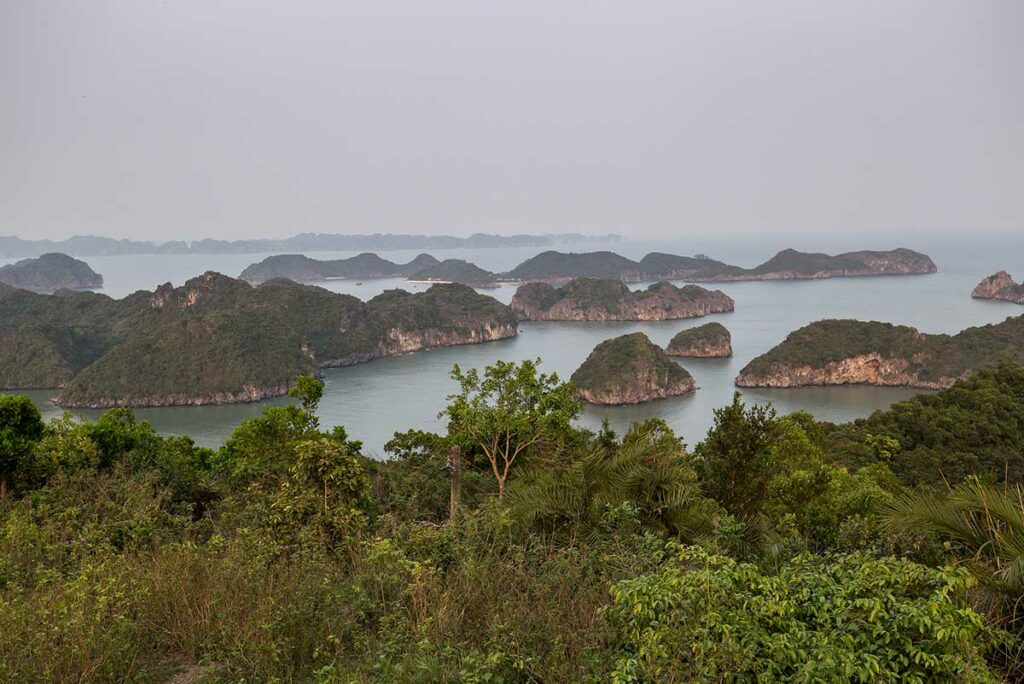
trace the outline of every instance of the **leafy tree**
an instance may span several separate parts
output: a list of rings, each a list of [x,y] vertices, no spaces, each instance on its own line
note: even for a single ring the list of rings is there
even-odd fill
[[[775,463],[775,447],[780,431],[774,408],[754,405],[747,409],[737,391],[731,405],[714,411],[714,424],[707,436],[696,448],[695,455],[699,470],[705,482],[706,492],[732,513],[741,516],[749,516],[759,512]]]
[[[325,437],[300,442],[295,449],[296,456],[287,477],[281,484],[271,504],[271,523],[283,533],[285,539],[302,540],[311,537],[320,544],[331,547],[351,540],[365,527],[370,498],[369,480],[363,469],[359,453],[348,443]]]
[[[504,500],[506,484],[512,466],[518,459],[535,454],[546,448],[555,450],[573,437],[572,421],[580,414],[581,404],[571,384],[561,382],[556,373],[546,374],[538,372],[539,360],[517,363],[500,361],[485,368],[482,377],[475,368],[465,372],[456,364],[451,375],[459,384],[460,391],[449,396],[449,406],[438,416],[448,419],[449,434],[454,442],[471,449],[479,449],[488,461],[497,484],[499,500]]]
[[[527,528],[548,531],[567,530],[574,534],[580,532],[593,537],[602,531],[610,515],[628,508],[643,528],[693,541],[709,533],[719,509],[715,504],[702,496],[695,472],[684,461],[680,443],[666,426],[651,423],[629,433],[621,446],[612,450],[597,448],[590,450],[567,466],[535,468],[522,476],[511,490],[509,499],[513,515]]]
[[[42,436],[44,427],[40,413],[30,398],[18,395],[0,395],[0,499],[5,498],[12,481],[21,476],[23,470],[27,468],[33,446]]]
[[[324,385],[322,381],[316,377],[311,375],[301,375],[296,378],[296,384],[288,391],[288,396],[299,400],[303,409],[311,416],[315,415],[316,410],[323,395],[324,389]]]
[[[621,582],[612,588],[613,603],[607,615],[620,634],[622,648],[612,680],[619,682],[725,680],[752,681],[925,681],[998,682],[983,658],[995,642],[982,617],[965,605],[962,597],[974,581],[964,569],[933,569],[898,558],[877,559],[865,554],[828,557],[803,555],[784,565],[778,574],[764,574],[758,567],[691,547],[679,549],[678,555],[655,572]]]

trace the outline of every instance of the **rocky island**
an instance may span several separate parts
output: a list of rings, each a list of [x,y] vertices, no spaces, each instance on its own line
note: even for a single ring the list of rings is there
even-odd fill
[[[458,259],[448,259],[410,274],[407,278],[411,281],[421,282],[458,283],[479,288],[493,288],[499,286],[495,274],[485,270],[467,261]]]
[[[296,376],[330,366],[343,366],[435,347],[484,342],[515,336],[517,320],[509,307],[458,284],[436,285],[418,294],[393,289],[366,302],[316,287],[276,279],[257,287],[211,271],[176,288],[166,283],[152,292],[140,291],[120,301],[92,293],[35,294],[24,290],[0,289],[0,389],[62,388],[56,402],[67,407],[160,406],[245,402],[285,394]]]
[[[889,251],[859,251],[833,255],[800,252],[792,249],[782,250],[771,259],[752,269],[741,268],[708,258],[703,255],[691,257],[659,253],[650,253],[637,262],[612,252],[570,253],[547,251],[525,261],[504,275],[505,279],[529,282],[563,282],[578,277],[607,278],[630,282],[665,280],[684,280],[694,282],[713,282],[759,280],[818,279],[838,277],[926,274],[936,272],[937,268],[929,256],[903,248]]]
[[[815,322],[792,333],[778,346],[751,361],[739,374],[735,383],[742,387],[790,387],[855,384],[942,389],[982,368],[997,366],[1004,362],[1024,363],[1024,317],[1012,317],[999,324],[968,328],[955,335],[923,333],[914,328],[886,323],[849,320],[826,320]]]
[[[576,385],[580,398],[590,403],[609,405],[636,404],[688,393],[696,389],[692,376],[670,358],[643,333],[633,333],[605,341],[596,346],[583,364],[571,375],[571,381]]]
[[[62,289],[80,290],[103,287],[103,277],[94,271],[87,263],[59,253],[49,253],[36,258],[24,259],[15,263],[0,267],[0,283],[16,288],[31,290],[37,292],[52,292]]]
[[[303,283],[324,281],[334,279],[369,279],[393,277],[406,277],[430,267],[437,266],[440,262],[435,258],[427,254],[421,254],[407,264],[399,264],[389,261],[371,253],[364,253],[347,259],[331,260],[319,260],[298,254],[274,255],[247,267],[238,277],[254,285],[277,278],[281,278]]]
[[[1007,271],[1000,271],[995,274],[986,278],[978,284],[972,293],[972,298],[1002,300],[1024,305],[1024,284],[1017,284]]]
[[[732,357],[731,335],[727,328],[719,323],[713,322],[681,331],[674,336],[666,348],[666,353],[670,356],[702,358]]]
[[[609,321],[613,320],[644,321],[686,319],[705,316],[709,314],[734,311],[735,304],[732,299],[720,291],[711,291],[695,285],[678,287],[668,282],[658,282],[643,290],[634,291],[621,281],[612,279],[575,278],[559,288],[543,282],[528,283],[519,287],[510,304],[520,320],[573,321]]]

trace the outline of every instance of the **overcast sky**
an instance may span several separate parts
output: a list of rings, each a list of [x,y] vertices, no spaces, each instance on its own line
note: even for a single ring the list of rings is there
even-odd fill
[[[728,234],[862,230],[868,232],[1024,231],[1024,3],[1020,0],[683,1],[433,0],[0,0],[0,234],[58,238],[82,232],[143,239],[271,237],[303,232],[619,232],[648,237],[681,237],[708,229]]]

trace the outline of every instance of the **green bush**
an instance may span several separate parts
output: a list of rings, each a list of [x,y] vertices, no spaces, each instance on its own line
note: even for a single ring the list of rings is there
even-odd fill
[[[612,589],[614,602],[607,615],[618,631],[622,647],[613,678],[615,682],[726,679],[769,681],[999,681],[983,658],[995,640],[981,618],[965,604],[965,595],[973,580],[964,570],[934,569],[892,558],[877,559],[861,554],[822,558],[804,554],[783,566],[779,574],[765,574],[756,567],[692,547],[680,549],[677,556],[655,572],[621,582]]]

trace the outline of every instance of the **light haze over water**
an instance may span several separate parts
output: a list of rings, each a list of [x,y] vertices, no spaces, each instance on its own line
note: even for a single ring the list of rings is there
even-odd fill
[[[699,390],[691,394],[632,407],[587,407],[579,423],[596,428],[605,417],[620,432],[633,421],[655,415],[665,418],[691,445],[702,439],[713,419],[713,410],[728,403],[734,391],[733,380],[745,363],[782,341],[793,329],[822,318],[852,318],[906,324],[931,333],[954,333],[966,327],[998,322],[1024,312],[1021,307],[1003,302],[972,300],[969,293],[981,278],[1003,268],[1024,276],[1024,236],[971,239],[967,231],[962,239],[937,238],[908,241],[850,236],[810,238],[771,236],[755,240],[716,239],[706,235],[654,242],[628,240],[613,246],[560,248],[575,251],[607,248],[635,259],[653,250],[686,255],[703,252],[716,259],[751,267],[787,247],[832,253],[855,249],[887,249],[904,246],[930,254],[940,269],[934,275],[819,280],[704,284],[724,291],[736,300],[736,312],[683,321],[645,322],[533,322],[521,324],[519,337],[504,341],[431,350],[325,372],[325,393],[318,412],[324,429],[344,424],[354,438],[364,440],[367,454],[383,456],[382,447],[395,431],[416,428],[444,431],[436,416],[455,387],[449,376],[453,363],[480,368],[497,360],[543,359],[542,368],[568,378],[599,341],[634,331],[644,331],[656,344],[665,345],[677,331],[713,320],[723,323],[733,334],[734,357],[726,359],[677,359],[695,377]],[[118,297],[168,281],[178,284],[209,269],[233,276],[266,255],[147,255],[83,259],[105,277],[105,293]],[[821,419],[845,422],[919,393],[913,389],[846,386],[840,387],[743,391],[747,401],[774,404],[780,411],[809,410]],[[166,433],[192,435],[200,444],[217,447],[241,420],[258,414],[263,405],[289,401],[279,399],[257,404],[136,410],[136,414]],[[537,248],[434,250],[437,258],[464,258],[492,271],[506,270],[541,250]],[[366,299],[394,286],[418,292],[425,287],[396,279],[330,282],[319,285]],[[29,392],[49,417],[61,412],[46,400],[53,392]],[[514,293],[514,286],[482,291],[508,303]],[[417,255],[415,251],[381,252],[391,261],[406,261]],[[346,257],[352,253],[309,253],[319,259]],[[75,411],[91,418],[99,412]]]

